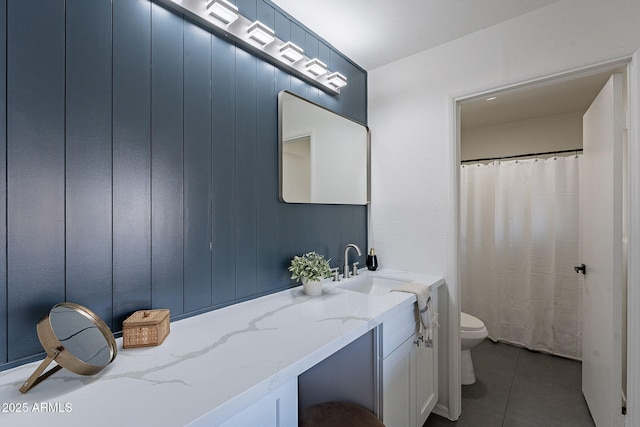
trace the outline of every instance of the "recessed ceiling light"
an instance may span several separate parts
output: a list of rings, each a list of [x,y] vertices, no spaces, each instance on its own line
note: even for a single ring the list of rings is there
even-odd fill
[[[491,97],[484,99],[487,101],[491,101],[497,99],[497,97],[495,96]]]

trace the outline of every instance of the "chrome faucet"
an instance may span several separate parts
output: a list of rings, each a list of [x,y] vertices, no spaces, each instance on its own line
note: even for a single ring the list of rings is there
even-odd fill
[[[343,277],[345,278],[349,278],[350,274],[348,262],[348,253],[350,248],[354,248],[359,256],[363,255],[362,254],[360,248],[355,244],[350,243],[352,244],[348,244],[345,248],[344,255],[344,260]]]

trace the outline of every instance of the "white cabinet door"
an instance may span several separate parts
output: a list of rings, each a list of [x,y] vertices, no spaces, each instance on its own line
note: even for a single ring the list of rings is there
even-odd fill
[[[383,323],[382,346],[381,352],[382,386],[381,394],[382,400],[382,419],[386,427],[421,427],[424,423],[436,404],[438,399],[437,350],[437,327],[434,331],[433,339],[430,347],[422,340],[418,340],[419,321],[414,305]],[[432,292],[432,300],[437,302],[437,292]]]
[[[431,346],[427,347],[427,343],[421,342],[419,346],[416,350],[417,355],[416,360],[416,376],[417,380],[416,388],[417,410],[417,427],[421,427],[437,403],[438,399],[438,362],[437,358],[438,328],[434,328]],[[431,290],[431,296],[433,303],[433,308],[437,313],[437,306],[438,296],[437,289]]]
[[[414,337],[410,337],[383,360],[382,389],[383,398],[382,413],[383,422],[386,427],[408,427],[416,425],[415,390],[415,352]]]
[[[419,346],[415,348],[416,358],[416,388],[417,410],[417,427],[421,427],[424,423],[437,402],[437,386],[438,382],[437,373],[437,369],[435,369],[434,357],[435,349],[431,347],[427,347],[425,343],[420,342]]]

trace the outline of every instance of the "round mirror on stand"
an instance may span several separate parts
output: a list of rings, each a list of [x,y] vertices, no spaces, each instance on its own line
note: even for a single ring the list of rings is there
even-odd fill
[[[20,387],[20,392],[25,393],[30,389],[59,370],[63,367],[68,370],[81,375],[91,375],[97,373],[112,362],[116,357],[117,349],[114,337],[107,325],[92,311],[78,304],[68,302],[64,302],[54,306],[49,313],[37,323],[37,334],[47,356],[25,383]],[[54,360],[58,364],[43,374],[47,366]]]

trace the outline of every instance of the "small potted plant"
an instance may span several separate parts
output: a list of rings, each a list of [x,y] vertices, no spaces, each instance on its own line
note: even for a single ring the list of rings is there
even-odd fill
[[[290,277],[294,280],[302,280],[304,293],[313,296],[322,294],[322,279],[331,277],[330,260],[325,259],[324,256],[312,251],[302,256],[295,256],[288,270],[292,273]]]

